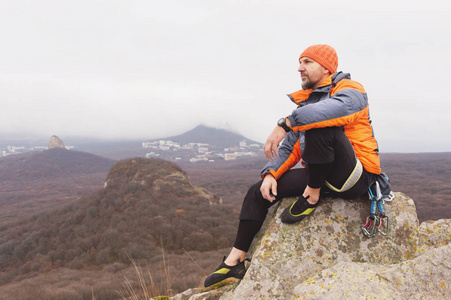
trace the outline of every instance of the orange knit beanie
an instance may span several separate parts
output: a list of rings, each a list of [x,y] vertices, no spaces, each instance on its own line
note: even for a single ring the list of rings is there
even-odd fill
[[[333,74],[337,71],[338,63],[338,57],[336,51],[331,46],[322,44],[313,45],[304,50],[300,56],[299,60],[303,57],[308,57],[314,60],[320,64],[328,70]]]

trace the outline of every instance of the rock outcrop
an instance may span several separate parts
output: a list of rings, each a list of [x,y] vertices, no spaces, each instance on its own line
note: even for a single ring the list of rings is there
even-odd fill
[[[58,137],[54,135],[53,135],[50,140],[48,145],[48,149],[59,148],[61,148],[66,149],[64,144],[62,140]]]
[[[451,220],[428,221],[419,225],[413,200],[401,193],[395,193],[395,199],[385,205],[390,221],[390,232],[386,237],[380,234],[371,239],[363,235],[360,228],[369,213],[370,201],[363,199],[347,200],[326,198],[311,216],[296,225],[289,225],[281,223],[279,218],[284,208],[291,204],[294,199],[284,199],[276,209],[253,250],[252,262],[244,278],[236,284],[192,295],[185,299],[325,299],[372,299],[376,298],[401,299],[440,299],[451,298],[451,243]],[[173,299],[182,299],[180,294]]]
[[[150,159],[138,157],[134,158],[121,160],[111,168],[104,184],[104,188],[108,188],[121,186],[125,190],[130,189],[134,186],[140,187],[144,190],[149,188],[149,193],[155,197],[156,201],[166,195],[171,194],[180,194],[196,196],[208,201],[210,205],[222,205],[222,199],[221,199],[206,189],[195,186],[189,178],[188,174],[175,164],[168,161],[156,158]]]

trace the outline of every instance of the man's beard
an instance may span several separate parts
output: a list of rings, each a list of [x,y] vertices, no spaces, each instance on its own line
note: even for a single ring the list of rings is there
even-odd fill
[[[305,90],[311,89],[313,88],[315,84],[311,81],[309,77],[308,77],[306,81],[302,82],[302,89]]]

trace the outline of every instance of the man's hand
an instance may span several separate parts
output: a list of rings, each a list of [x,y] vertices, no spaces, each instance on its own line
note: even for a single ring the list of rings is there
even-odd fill
[[[268,201],[272,202],[276,199],[275,196],[277,196],[277,182],[275,178],[271,174],[267,174],[264,178],[260,188],[260,191],[264,199],[268,200]]]
[[[286,134],[285,130],[281,127],[280,126],[276,126],[270,135],[265,143],[263,150],[264,150],[265,157],[272,161],[277,157],[278,157],[278,154],[277,149],[281,141],[285,138]]]

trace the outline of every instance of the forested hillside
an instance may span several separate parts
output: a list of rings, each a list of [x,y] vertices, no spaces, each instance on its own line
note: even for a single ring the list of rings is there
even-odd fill
[[[88,174],[108,171],[110,167],[114,164],[113,160],[109,159],[85,152],[71,151],[60,148],[55,148],[38,152],[31,152],[3,157],[0,161],[0,182],[10,181],[14,181],[23,183],[27,180],[46,179],[53,179],[64,176],[71,176],[81,174]]]
[[[95,268],[99,269],[112,264],[130,265],[132,260],[145,264],[154,257],[161,255],[161,247],[169,254],[179,255],[186,258],[186,251],[209,251],[229,247],[233,242],[237,220],[237,211],[230,206],[223,206],[220,199],[206,191],[191,184],[185,172],[172,163],[158,159],[135,158],[120,161],[112,167],[107,177],[105,188],[90,196],[85,197],[62,208],[36,215],[13,226],[0,228],[0,285],[19,278],[25,278],[33,272],[45,273],[57,268],[67,268],[75,270]],[[181,278],[172,285],[178,289],[188,288],[186,278]],[[203,270],[199,268],[193,272],[196,285],[201,281]]]
[[[125,276],[135,284],[136,275],[131,264],[132,259],[149,269],[156,283],[171,282],[162,289],[162,293],[176,292],[200,285],[205,277],[219,262],[232,246],[238,223],[238,215],[242,200],[249,186],[260,178],[260,168],[266,163],[265,159],[251,159],[223,162],[176,165],[159,159],[133,158],[116,162],[89,154],[59,149],[0,160],[2,183],[0,191],[2,209],[0,213],[0,294],[25,299],[92,299],[93,291],[96,299],[117,299]],[[394,191],[403,192],[414,200],[420,221],[451,218],[450,182],[451,178],[451,153],[426,153],[422,154],[381,154],[383,170],[390,176]]]
[[[0,227],[19,221],[21,222],[32,215],[71,203],[81,197],[93,193],[102,187],[107,173],[116,161],[88,153],[56,148],[43,151],[25,153],[0,158]]]

